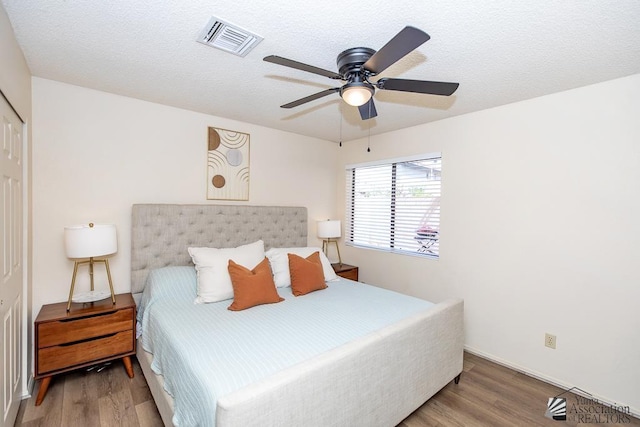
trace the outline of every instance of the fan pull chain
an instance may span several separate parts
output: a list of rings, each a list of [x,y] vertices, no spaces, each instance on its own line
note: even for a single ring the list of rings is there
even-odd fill
[[[342,139],[343,139],[342,135],[343,129],[342,131],[343,123],[342,104],[341,102],[339,105],[340,124],[340,136],[339,147],[342,147]]]
[[[368,128],[368,143],[367,152],[370,152],[370,145],[371,127],[371,107],[372,103],[370,101],[368,107],[369,112],[368,117],[369,117]]]

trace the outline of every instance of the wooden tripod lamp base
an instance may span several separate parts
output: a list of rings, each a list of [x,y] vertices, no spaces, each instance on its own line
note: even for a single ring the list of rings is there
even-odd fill
[[[80,265],[89,264],[90,284],[90,292],[82,294],[76,301],[86,303],[105,299],[108,295],[101,291],[97,292],[94,289],[94,263],[104,263],[106,269],[112,302],[114,304],[116,303],[114,290],[109,266],[108,259],[95,260],[92,256],[89,260],[83,261],[75,261],[72,279],[67,306],[67,311],[70,311],[72,301],[75,288],[75,285],[78,268]]]
[[[116,229],[115,225],[101,225],[90,223],[87,225],[82,225],[65,227],[64,233],[66,254],[68,258],[76,259],[72,278],[67,307],[67,312],[70,311],[72,301],[79,302],[91,302],[101,300],[106,298],[110,295],[105,292],[96,292],[94,289],[94,263],[103,263],[106,269],[110,290],[110,294],[113,304],[117,303],[115,296],[108,260],[105,257],[117,252],[117,242]],[[89,264],[90,284],[91,288],[90,292],[78,295],[74,299],[74,293],[78,268],[85,264]],[[78,261],[78,259],[84,259],[84,261]],[[99,257],[102,259],[95,259]]]

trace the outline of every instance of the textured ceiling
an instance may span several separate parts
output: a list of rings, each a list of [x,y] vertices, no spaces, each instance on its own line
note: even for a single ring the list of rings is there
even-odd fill
[[[482,0],[414,0],[350,2],[339,1],[305,2],[297,0],[264,1],[146,0],[1,0],[33,75],[108,92],[330,140],[339,141],[342,115],[342,139],[349,140],[371,134],[380,133],[634,74],[640,72],[640,2],[636,0]],[[334,80],[262,61],[263,56],[275,54],[336,72],[336,54],[355,45],[379,49],[407,24],[428,32],[432,39],[381,74],[386,77],[460,82],[460,89],[451,97],[380,91],[375,94],[378,118],[362,122],[356,108],[342,103],[337,93],[287,111],[278,106],[336,85]],[[255,49],[243,58],[198,43],[194,40],[213,14],[265,38]]]

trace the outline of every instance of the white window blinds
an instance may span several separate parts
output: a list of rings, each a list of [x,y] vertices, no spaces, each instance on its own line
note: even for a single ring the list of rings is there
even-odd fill
[[[391,160],[384,163],[353,165],[348,166],[346,172],[347,217],[346,224],[346,243],[351,245],[425,256],[438,257],[439,247],[441,176],[441,157],[439,153],[420,157],[413,159]]]

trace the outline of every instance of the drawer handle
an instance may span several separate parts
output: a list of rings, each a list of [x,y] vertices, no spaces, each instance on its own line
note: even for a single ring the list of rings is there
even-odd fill
[[[117,312],[113,311],[110,311],[112,312],[101,313],[88,315],[83,317],[72,318],[64,319],[59,320],[59,322],[65,323],[66,322],[71,322],[80,320],[88,318],[94,318],[102,316],[111,315]]]
[[[60,344],[59,346],[62,347],[80,344],[86,342],[95,341],[100,339],[109,338],[115,336],[118,332],[106,335],[105,335],[98,337],[88,338],[83,340],[75,341],[73,342]]]

